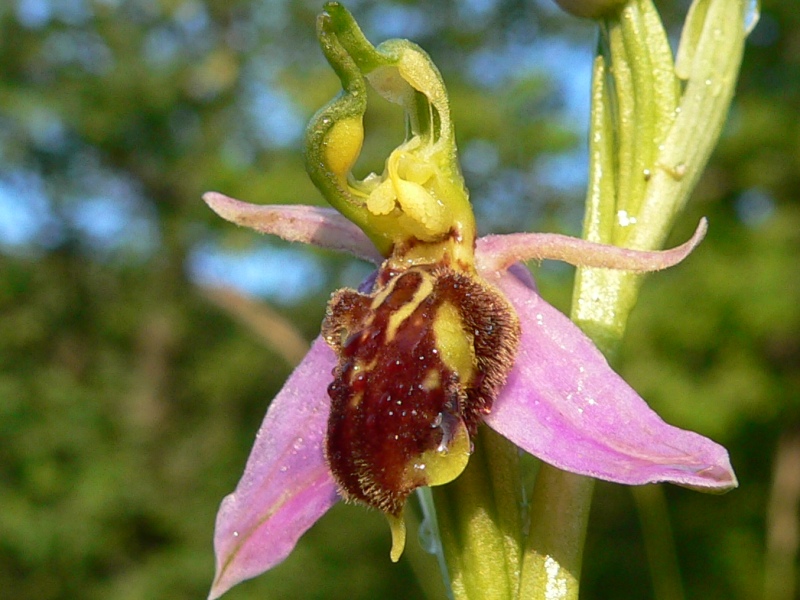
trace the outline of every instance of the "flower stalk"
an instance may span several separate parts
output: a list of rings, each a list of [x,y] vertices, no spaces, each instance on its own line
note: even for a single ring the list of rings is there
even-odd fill
[[[454,598],[484,598],[488,600],[503,600],[517,597],[522,554],[524,494],[519,452],[513,444],[488,428],[482,426],[475,441],[475,450],[466,469],[459,478],[447,486],[432,488],[440,531],[452,592]]]
[[[593,72],[589,152],[590,160],[583,239],[650,251],[662,247],[677,217],[690,196],[721,133],[734,91],[746,36],[746,0],[695,0],[688,13],[675,63],[657,11],[650,0],[631,0],[618,12],[612,11],[599,20],[600,41]],[[581,562],[594,481],[544,464],[538,475],[530,512],[531,528],[525,555],[520,598],[577,600]],[[571,317],[610,360],[615,357],[622,340],[629,315],[636,302],[643,275],[632,272],[579,267],[575,279]]]

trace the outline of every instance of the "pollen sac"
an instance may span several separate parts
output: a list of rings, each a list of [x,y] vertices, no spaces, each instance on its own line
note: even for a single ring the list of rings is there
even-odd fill
[[[327,460],[344,498],[373,506],[396,518],[400,516],[407,496],[418,486],[444,484],[458,476],[465,467],[471,450],[470,440],[483,416],[488,413],[512,365],[519,339],[519,327],[516,315],[502,295],[474,275],[444,267],[428,265],[409,268],[398,273],[386,267],[379,273],[373,292],[368,295],[351,290],[339,290],[330,301],[322,335],[339,356],[330,390],[331,406],[326,445]]]

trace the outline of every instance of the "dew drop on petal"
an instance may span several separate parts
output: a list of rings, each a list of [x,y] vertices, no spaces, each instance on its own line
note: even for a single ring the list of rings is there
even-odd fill
[[[618,224],[622,227],[627,227],[636,224],[637,220],[635,216],[631,215],[625,210],[618,210],[617,215]]]

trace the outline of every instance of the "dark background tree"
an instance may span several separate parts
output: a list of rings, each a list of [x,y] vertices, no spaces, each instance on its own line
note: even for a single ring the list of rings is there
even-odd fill
[[[9,598],[201,598],[207,591],[213,571],[211,540],[217,504],[235,485],[266,406],[290,371],[298,341],[274,324],[284,318],[307,341],[316,335],[329,291],[358,282],[368,268],[351,261],[257,237],[217,219],[199,199],[210,188],[253,202],[321,203],[303,171],[301,151],[303,124],[339,87],[316,46],[313,24],[322,2],[271,0],[10,0],[0,5],[0,591]],[[740,86],[725,134],[675,236],[681,240],[703,214],[711,220],[709,237],[685,265],[649,279],[630,325],[619,369],[668,421],[713,437],[729,448],[742,487],[719,499],[672,487],[635,489],[599,484],[585,558],[583,598],[656,598],[691,598],[792,598],[779,584],[796,579],[800,443],[800,120],[800,17],[791,2],[767,0],[747,48]],[[407,36],[428,49],[448,82],[464,169],[483,232],[527,229],[579,233],[585,180],[589,70],[595,34],[591,24],[564,16],[550,1],[382,2],[354,1],[348,4],[372,41]],[[274,571],[229,593],[231,598],[422,598],[408,562],[388,562],[388,533],[380,515],[340,505],[304,537],[295,553]],[[381,170],[383,157],[403,136],[396,108],[378,103],[367,115],[368,142],[359,170]],[[535,267],[545,297],[564,309],[568,304],[572,269],[548,263]],[[689,2],[657,3],[675,35]],[[208,292],[226,285],[273,308],[268,312],[242,299]],[[281,337],[266,345],[253,324]],[[790,465],[776,479],[773,466]]]

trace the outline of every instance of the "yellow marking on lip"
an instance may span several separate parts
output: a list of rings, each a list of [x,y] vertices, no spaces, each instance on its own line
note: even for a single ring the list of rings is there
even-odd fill
[[[370,306],[370,310],[371,314],[369,320],[371,321],[374,317],[375,312],[391,293],[394,289],[399,277],[396,277],[387,283],[388,284],[382,288],[380,292],[375,295]]]
[[[353,409],[357,409],[363,399],[363,393],[359,392],[352,397],[349,402],[349,408]]]
[[[460,311],[451,302],[444,302],[438,309],[435,316],[433,326],[436,347],[439,351],[442,360],[446,367],[457,373],[462,385],[468,385],[473,378],[477,361],[475,353],[473,335],[465,330],[462,317]]]
[[[433,278],[426,272],[418,271],[421,278],[420,283],[412,298],[406,303],[395,311],[389,318],[386,330],[386,343],[391,342],[394,338],[401,324],[408,319],[419,306],[433,291]]]
[[[441,377],[439,372],[435,369],[428,370],[422,383],[423,389],[426,391],[432,391],[439,388],[441,385]]]
[[[433,486],[442,485],[454,480],[466,468],[471,452],[471,443],[467,429],[463,421],[459,417],[448,427],[452,429],[446,433],[449,439],[444,439],[439,447],[427,450],[410,460],[405,469],[404,476],[409,484]]]

